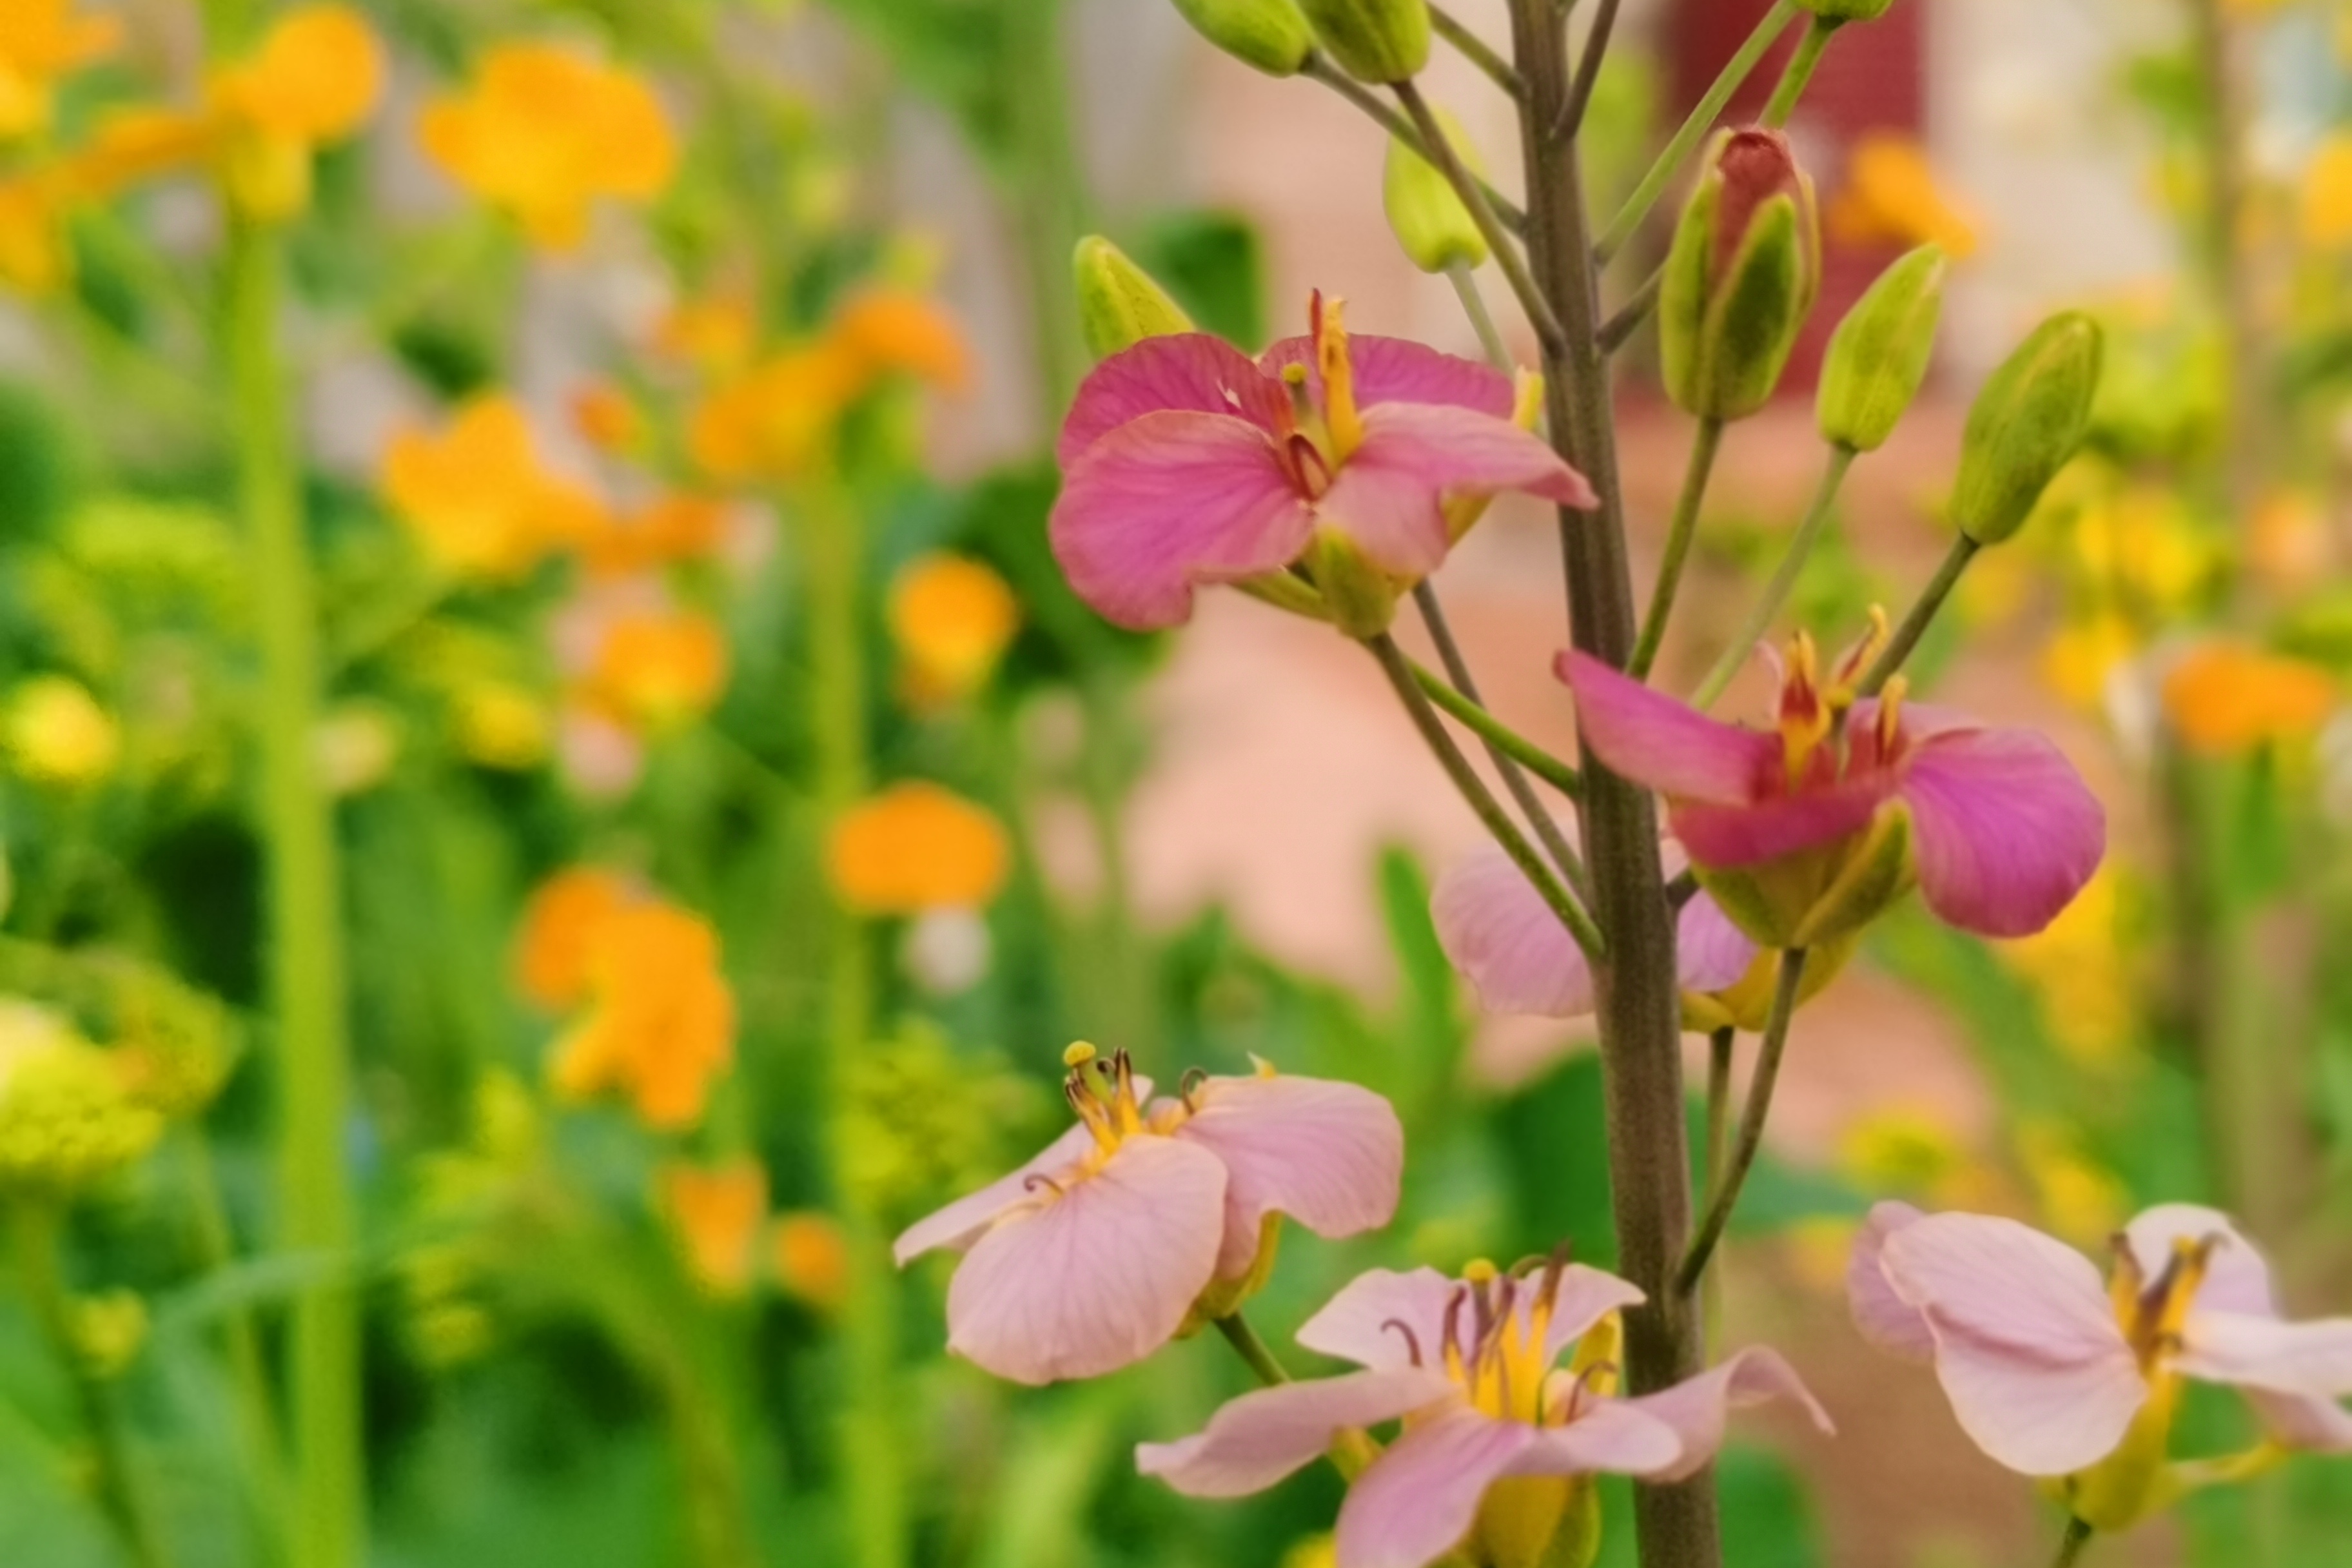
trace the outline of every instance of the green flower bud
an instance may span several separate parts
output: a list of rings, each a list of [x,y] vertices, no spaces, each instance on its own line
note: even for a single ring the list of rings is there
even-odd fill
[[[1809,850],[1740,868],[1695,868],[1699,880],[1736,926],[1763,948],[1816,948],[1855,934],[1916,885],[1910,814],[1906,806],[1884,806],[1864,832]]]
[[[1858,21],[1867,22],[1878,19],[1893,7],[1894,0],[1798,0],[1801,7],[1823,21],[1837,24]]]
[[[2083,444],[2101,374],[2104,335],[2095,321],[2080,312],[2063,312],[2043,322],[1990,377],[1969,411],[1951,504],[1951,518],[1961,533],[1979,545],[1998,544],[2014,533],[2032,511],[2043,490]]]
[[[1391,138],[1387,153],[1382,190],[1384,210],[1392,231],[1412,263],[1425,272],[1441,273],[1456,265],[1474,268],[1487,260],[1489,248],[1462,201],[1443,174],[1402,139]],[[1457,155],[1472,173],[1484,177],[1484,165],[1451,112],[1441,108],[1433,110]]]
[[[1817,421],[1823,438],[1857,452],[1874,451],[1885,442],[1918,393],[1931,357],[1948,263],[1941,247],[1929,243],[1910,252],[1884,271],[1839,324],[1828,345],[1817,395]]]
[[[1396,580],[1366,557],[1355,542],[1333,528],[1319,527],[1306,557],[1307,568],[1322,596],[1328,619],[1345,635],[1360,639],[1372,637],[1389,629],[1402,589]]]
[[[1426,65],[1431,47],[1431,25],[1426,0],[1301,0],[1301,7],[1318,42],[1343,71],[1363,82],[1385,86],[1412,78]]]
[[[1073,258],[1083,338],[1095,358],[1106,358],[1150,337],[1190,332],[1197,330],[1189,317],[1154,279],[1108,239],[1092,235],[1079,240]]]
[[[1313,50],[1313,37],[1296,0],[1176,0],[1177,9],[1197,32],[1223,52],[1265,73],[1279,78],[1297,74]]]
[[[1664,387],[1678,406],[1697,416],[1733,420],[1755,413],[1769,400],[1820,287],[1821,243],[1812,184],[1796,163],[1787,139],[1772,130],[1751,129],[1718,133],[1708,151],[1700,184],[1684,211],[1666,262],[1658,310]]]

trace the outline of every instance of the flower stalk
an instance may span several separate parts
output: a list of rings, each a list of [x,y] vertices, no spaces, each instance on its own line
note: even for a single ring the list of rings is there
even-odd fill
[[[1699,419],[1683,484],[1670,524],[1667,540],[1656,576],[1650,605],[1627,667],[1627,673],[1637,679],[1646,679],[1663,643],[1707,488],[1722,441],[1727,421],[1715,416],[1703,416]]]
[[[2094,1533],[2093,1529],[2078,1519],[2069,1519],[2052,1568],[2071,1568],[2083,1555]]]
[[[1694,694],[1693,706],[1704,711],[1718,700],[1748,661],[1792,592],[1831,513],[1847,473],[1858,455],[1852,447],[1834,444],[1808,511],[1790,542],[1772,576]],[[1925,631],[1925,619],[1917,630]]]
[[[1796,948],[1783,951],[1771,1007],[1762,1034],[1757,1067],[1742,1112],[1737,1141],[1725,1162],[1710,1161],[1711,1193],[1705,1215],[1676,1273],[1676,1289],[1686,1295],[1694,1291],[1706,1272],[1713,1253],[1726,1229],[1746,1180],[1759,1152],[1802,981],[1807,950]]]
[[[1874,698],[1911,655],[1981,546],[1966,535],[1958,535],[1937,571],[1857,686],[1858,695]]]
[[[1467,727],[1520,767],[1572,798],[1581,793],[1581,780],[1578,771],[1502,723],[1477,699],[1461,690],[1443,677],[1416,664],[1412,668],[1413,680],[1438,708]]]
[[[1767,127],[1777,129],[1786,126],[1837,29],[1843,25],[1841,19],[1816,15],[1811,18],[1780,79],[1760,121]]]

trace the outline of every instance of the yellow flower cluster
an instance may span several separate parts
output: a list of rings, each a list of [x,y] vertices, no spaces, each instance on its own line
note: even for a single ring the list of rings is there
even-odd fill
[[[2120,1063],[2132,1043],[2136,1015],[2132,964],[2124,939],[2123,874],[2111,859],[2092,879],[2071,904],[2042,932],[1996,944],[1994,950],[2004,963],[2033,986],[2043,1025],[2053,1042],[2080,1066],[2101,1067]]]
[[[64,1018],[28,1001],[0,998],[0,1200],[11,1195],[68,1197],[141,1157],[156,1142],[164,1126],[162,1114],[134,1096],[118,1058],[80,1037]]]
[[[54,85],[68,74],[114,51],[121,40],[120,20],[111,15],[84,8],[81,0],[11,0],[0,9],[0,143],[37,133],[48,126]]]

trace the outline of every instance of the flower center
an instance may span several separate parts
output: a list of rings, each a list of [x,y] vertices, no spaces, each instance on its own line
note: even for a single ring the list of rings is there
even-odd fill
[[[1323,416],[1329,437],[1335,466],[1345,461],[1362,443],[1364,431],[1355,395],[1348,336],[1344,324],[1344,300],[1335,297],[1326,300],[1318,291],[1312,297],[1310,322],[1318,365],[1323,383]]]
[[[2117,1259],[2109,1291],[2119,1324],[2138,1358],[2143,1373],[2153,1377],[2179,1349],[2186,1317],[2208,1274],[2212,1253],[2225,1238],[2218,1233],[2200,1238],[2176,1237],[2163,1270],[2151,1280],[2147,1278],[2137,1258],[2121,1236],[2116,1238]]]
[[[1501,1272],[1485,1259],[1471,1264],[1448,1300],[1442,1323],[1439,1367],[1480,1412],[1499,1419],[1553,1426],[1571,1418],[1585,1391],[1606,1392],[1595,1379],[1613,1376],[1613,1368],[1595,1362],[1589,1370],[1580,1345],[1578,1386],[1564,1402],[1546,1399],[1551,1357],[1546,1348],[1566,1258],[1565,1248],[1540,1261],[1539,1272]],[[1388,1325],[1405,1338],[1414,1366],[1425,1365],[1423,1345],[1409,1326],[1392,1319]],[[1614,1342],[1597,1331],[1585,1336],[1605,1351]]]
[[[1846,732],[1846,719],[1860,696],[1858,682],[1891,637],[1884,608],[1873,605],[1864,636],[1843,654],[1824,679],[1816,646],[1808,632],[1801,629],[1790,638],[1783,663],[1775,720],[1782,741],[1786,778],[1791,791],[1803,786],[1813,773],[1816,756],[1827,755],[1829,779],[1843,779],[1853,759]],[[1901,747],[1900,708],[1907,686],[1898,675],[1885,682],[1870,740],[1874,745],[1873,760],[1882,765],[1893,762]]]
[[[1137,1097],[1130,1057],[1123,1048],[1104,1058],[1093,1045],[1080,1040],[1066,1049],[1063,1058],[1066,1070],[1064,1085],[1065,1100],[1093,1137],[1097,1145],[1090,1164],[1107,1158],[1127,1138],[1148,1129]]]

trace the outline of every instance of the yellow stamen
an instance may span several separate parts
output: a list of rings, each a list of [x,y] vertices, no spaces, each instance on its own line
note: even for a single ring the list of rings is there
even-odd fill
[[[1095,1046],[1086,1041],[1076,1041],[1066,1047],[1061,1058],[1066,1068],[1081,1068],[1096,1059],[1098,1053]]]
[[[1882,759],[1890,758],[1895,751],[1900,730],[1901,705],[1907,692],[1907,679],[1898,675],[1889,679],[1881,693],[1881,704],[1876,718],[1875,728],[1879,754]]]
[[[1344,300],[1334,298],[1322,301],[1316,324],[1318,363],[1324,384],[1324,415],[1336,458],[1343,462],[1363,442],[1364,429],[1356,402],[1344,319]]]
[[[1514,404],[1511,416],[1513,424],[1531,432],[1536,429],[1540,419],[1546,384],[1541,373],[1522,367],[1516,371],[1514,380]]]
[[[1484,1286],[1496,1279],[1500,1271],[1490,1259],[1480,1258],[1473,1260],[1465,1266],[1461,1278],[1467,1283],[1477,1286]]]
[[[1792,783],[1801,778],[1812,753],[1832,728],[1833,714],[1820,688],[1818,654],[1810,634],[1800,629],[1790,642],[1778,717],[1789,776]]]

